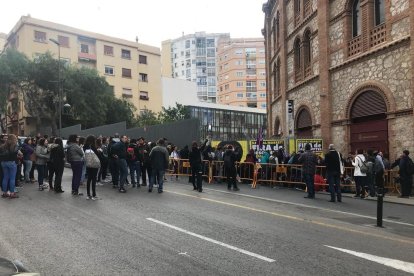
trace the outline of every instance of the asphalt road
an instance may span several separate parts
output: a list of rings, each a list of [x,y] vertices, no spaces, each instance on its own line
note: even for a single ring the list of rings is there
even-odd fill
[[[385,229],[375,227],[376,202],[349,198],[344,198],[343,203],[329,203],[328,195],[318,194],[316,200],[303,199],[304,193],[294,190],[263,187],[253,190],[246,185],[241,185],[241,192],[228,192],[224,184],[205,184],[204,193],[194,192],[184,177],[178,182],[169,180],[165,185],[165,193],[148,193],[146,188],[135,189],[129,188],[127,194],[120,194],[109,185],[98,187],[97,193],[101,200],[92,201],[70,195],[70,184],[71,171],[67,170],[64,176],[65,193],[59,195],[47,191],[39,192],[34,184],[28,184],[21,190],[19,199],[0,199],[0,256],[13,260],[18,259],[30,270],[45,275],[409,275],[410,268],[414,274],[414,206],[384,204]]]

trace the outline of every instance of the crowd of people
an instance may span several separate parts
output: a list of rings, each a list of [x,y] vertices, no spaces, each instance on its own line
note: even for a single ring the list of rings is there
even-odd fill
[[[345,167],[354,167],[353,173],[356,189],[355,197],[376,196],[376,187],[384,186],[384,170],[399,166],[401,188],[401,197],[409,197],[411,193],[413,165],[407,149],[392,165],[381,152],[357,150],[354,154],[350,153],[346,159],[335,148],[333,144],[329,145],[329,150],[323,158],[312,152],[309,143],[305,147],[305,151],[287,155],[283,148],[271,153],[265,151],[259,161],[252,149],[247,153],[244,163],[237,165],[242,159],[241,149],[231,145],[212,147],[208,138],[201,145],[194,141],[189,149],[188,145],[180,150],[163,138],[155,142],[147,142],[144,137],[130,139],[126,136],[102,137],[89,136],[85,138],[75,134],[69,136],[65,146],[59,137],[38,136],[26,139],[21,143],[15,135],[0,135],[0,155],[1,167],[0,174],[2,197],[18,198],[16,187],[25,183],[35,183],[34,171],[37,170],[37,181],[39,192],[47,189],[56,193],[63,193],[62,180],[65,164],[69,163],[72,171],[71,192],[73,196],[81,196],[80,186],[86,184],[87,199],[98,200],[96,186],[112,183],[112,187],[122,193],[126,192],[126,186],[130,184],[135,188],[148,185],[148,192],[152,192],[156,184],[158,193],[162,193],[166,173],[169,168],[177,180],[180,173],[190,174],[189,180],[193,185],[194,191],[203,192],[203,175],[207,174],[208,167],[205,162],[218,161],[213,164],[214,174],[218,183],[227,178],[227,189],[238,191],[237,179],[246,172],[245,168],[250,168],[246,174],[253,174],[254,163],[261,162],[266,169],[266,164],[301,164],[300,180],[306,183],[308,193],[306,198],[315,198],[315,183],[316,166],[325,166],[327,180],[331,197],[330,202],[342,201],[340,182]],[[178,172],[182,159],[188,160],[189,166],[188,171]]]

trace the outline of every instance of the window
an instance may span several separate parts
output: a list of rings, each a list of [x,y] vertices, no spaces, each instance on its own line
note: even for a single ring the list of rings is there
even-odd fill
[[[294,67],[296,79],[297,82],[301,77],[301,44],[300,39],[297,38],[295,41],[294,46]]]
[[[140,91],[140,99],[143,100],[149,100],[148,92],[146,91]]]
[[[266,64],[265,60],[263,59],[259,59],[258,64],[262,64],[260,65]]]
[[[239,66],[242,65],[243,65],[243,60],[236,60],[235,65]]]
[[[265,98],[266,97],[266,93],[260,93],[259,96],[261,98]]]
[[[216,74],[215,68],[207,68],[207,76],[215,76]]]
[[[60,36],[59,34],[58,39],[58,41],[60,45],[60,46],[65,47],[69,47],[69,37],[64,36]]]
[[[229,84],[225,84],[225,85],[224,89],[227,90],[229,89]]]
[[[237,98],[243,98],[244,97],[243,93],[237,93]]]
[[[237,81],[236,83],[236,87],[243,87],[243,83],[244,85],[243,81]]]
[[[275,98],[280,95],[280,84],[281,76],[280,78],[281,70],[281,66],[280,59],[278,58],[274,67],[274,96]]]
[[[147,56],[141,55],[139,55],[139,64],[147,64]]]
[[[215,48],[211,48],[207,49],[207,57],[214,57],[215,55]]]
[[[139,81],[142,82],[148,82],[148,75],[143,73],[139,73]]]
[[[294,6],[295,20],[295,24],[296,26],[299,22],[301,17],[300,10],[301,12],[300,2],[302,1],[298,0],[294,0]]]
[[[361,26],[360,7],[360,1],[358,0],[354,0],[354,1],[352,9],[352,36],[355,37],[360,35],[361,33]]]
[[[113,77],[114,73],[114,67],[110,66],[105,66],[105,75],[112,75]]]
[[[131,69],[122,68],[122,77],[129,78],[131,78],[132,74],[131,76]]]
[[[125,59],[131,59],[131,55],[129,50],[122,49],[121,53],[121,57]]]
[[[262,103],[261,106],[261,108],[266,108],[266,103]]]
[[[207,59],[207,66],[210,67],[215,67],[216,65],[215,59]]]
[[[207,78],[207,82],[209,86],[215,86],[216,84],[216,78],[212,77],[208,77],[210,78]]]
[[[113,56],[113,48],[112,46],[104,45],[104,55],[111,56]]]
[[[190,40],[186,40],[185,44],[185,48],[190,48],[191,41]]]
[[[305,77],[307,77],[311,75],[311,33],[309,29],[308,28],[305,32],[303,42],[303,49],[304,63]]]
[[[276,18],[276,46],[277,48],[280,44],[280,26],[279,21],[280,21],[279,19],[280,15],[278,10]]]
[[[260,83],[260,87],[265,88],[266,86],[266,82],[265,81],[261,81]]]
[[[84,53],[89,53],[89,45],[85,44],[81,44],[81,52]]]
[[[236,55],[243,55],[243,49],[236,49],[235,52]]]
[[[132,89],[128,88],[123,88],[122,95],[124,97],[131,97],[133,96]]]
[[[236,74],[237,77],[243,77],[243,71],[237,71]]]
[[[207,42],[207,47],[215,47],[215,39],[208,39],[206,40]]]
[[[384,0],[375,0],[375,25],[377,26],[385,22],[385,5]]]
[[[46,41],[46,32],[35,31],[34,34],[34,40],[38,42],[42,42],[45,43]]]

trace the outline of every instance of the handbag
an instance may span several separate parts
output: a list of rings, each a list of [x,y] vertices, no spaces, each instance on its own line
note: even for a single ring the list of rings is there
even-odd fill
[[[85,159],[86,167],[89,168],[100,168],[101,164],[100,165],[100,161],[98,157],[93,150],[89,149],[88,148],[85,152]]]

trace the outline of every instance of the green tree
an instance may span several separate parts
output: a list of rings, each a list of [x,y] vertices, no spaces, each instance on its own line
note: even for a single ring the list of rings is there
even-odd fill
[[[26,56],[15,50],[11,49],[7,49],[0,57],[0,113],[4,113],[6,116],[10,116],[7,111],[7,105],[10,93],[15,93],[16,96],[15,101],[17,105],[19,97],[21,93],[21,88],[23,84],[27,83],[28,79],[29,65],[30,63]],[[6,126],[2,124],[1,127],[3,132],[5,132]]]
[[[178,121],[191,118],[190,117],[190,110],[185,106],[181,104],[177,103],[175,107],[169,107],[168,109],[162,106],[162,110],[159,114],[159,121],[162,123],[166,123]]]
[[[123,99],[118,99],[113,96],[113,98],[109,101],[108,105],[108,109],[106,115],[106,124],[110,124],[119,122],[126,121],[127,127],[131,127],[134,126],[134,113],[136,110],[135,106],[134,106],[129,102]]]
[[[137,116],[135,121],[135,125],[139,127],[145,127],[147,126],[159,124],[160,122],[156,113],[150,110],[148,110],[146,109],[145,111],[141,112],[141,114]]]

